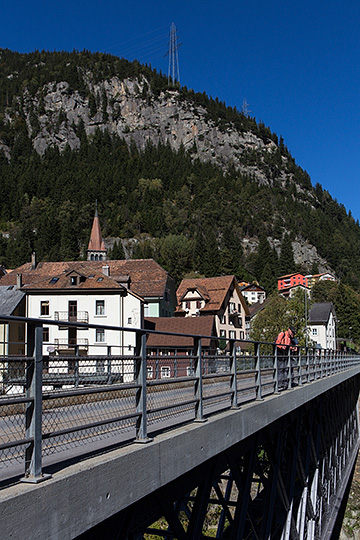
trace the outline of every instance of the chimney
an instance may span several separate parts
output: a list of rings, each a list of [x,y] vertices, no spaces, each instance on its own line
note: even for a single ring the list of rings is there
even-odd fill
[[[17,275],[17,280],[16,285],[17,289],[20,289],[22,286],[22,275],[23,274],[19,273]]]
[[[102,267],[102,271],[105,276],[109,277],[110,275],[110,269],[109,265],[105,265]]]
[[[31,269],[34,270],[36,269],[36,255],[34,251],[32,254],[32,256]]]
[[[130,290],[131,279],[132,278],[128,275],[124,276],[118,276],[114,277],[117,283]]]

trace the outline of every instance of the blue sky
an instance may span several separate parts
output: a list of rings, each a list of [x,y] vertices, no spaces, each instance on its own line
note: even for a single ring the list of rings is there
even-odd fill
[[[15,0],[11,2],[3,2],[0,20],[0,47],[23,52],[35,50],[79,50],[102,51],[147,63],[167,74],[168,67],[167,51],[170,25],[175,22],[180,43],[179,56],[181,84],[212,96],[240,109],[245,98],[249,104],[250,114],[283,137],[296,162],[310,174],[313,184],[318,182],[351,212],[355,218],[360,219],[360,91],[360,3],[353,0],[277,0],[229,1],[202,0],[162,1],[142,0],[130,2],[111,0],[62,0]]]

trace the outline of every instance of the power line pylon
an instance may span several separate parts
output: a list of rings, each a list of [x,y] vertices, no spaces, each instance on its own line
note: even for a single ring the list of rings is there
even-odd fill
[[[242,108],[242,112],[244,115],[245,116],[249,116],[250,111],[251,112],[248,108],[249,104],[247,103],[246,98],[244,98]]]
[[[178,54],[178,49],[182,43],[177,44],[177,38],[176,27],[174,23],[172,23],[170,28],[169,49],[167,53],[169,57],[168,72],[168,86],[171,81],[174,86],[176,82],[180,83],[179,65]]]

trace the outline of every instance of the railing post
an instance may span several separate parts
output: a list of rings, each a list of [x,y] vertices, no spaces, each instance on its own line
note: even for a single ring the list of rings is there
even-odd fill
[[[175,378],[178,376],[178,372],[177,355],[177,349],[175,349],[174,354],[174,376]]]
[[[75,348],[75,355],[76,357],[74,365],[74,373],[75,387],[78,387],[79,385],[79,345],[76,345]]]
[[[322,379],[324,375],[323,376],[324,364],[323,359],[326,353],[326,350],[321,349],[320,354],[320,379]]]
[[[287,388],[291,389],[292,387],[292,377],[293,369],[292,362],[291,347],[288,347],[287,356],[287,380],[288,378],[287,384]]]
[[[232,400],[231,407],[234,408],[238,408],[237,397],[237,367],[236,346],[236,342],[234,341],[230,341],[230,357],[231,367],[230,365],[231,371],[231,382]]]
[[[26,380],[26,395],[34,400],[26,404],[25,416],[26,426],[26,438],[32,439],[25,451],[25,475],[22,479],[23,482],[34,483],[38,483],[50,477],[51,475],[46,475],[42,473],[42,379],[43,361],[42,357],[43,331],[42,325],[36,325],[28,324],[28,340]],[[29,358],[31,354],[32,358]]]
[[[206,420],[203,415],[203,389],[202,366],[202,353],[201,338],[194,337],[194,345],[195,367],[195,381],[194,392],[196,401],[195,408],[195,421],[200,422],[205,422]]]
[[[255,372],[255,382],[256,400],[262,400],[262,396],[261,375],[261,368],[260,347],[260,343],[255,343],[255,355],[256,359]]]
[[[146,332],[136,332],[136,349],[135,372],[135,376],[136,382],[139,386],[136,393],[136,412],[140,415],[137,417],[136,428],[136,442],[141,443],[146,443],[153,440],[147,436],[147,377],[146,354]]]
[[[107,349],[107,384],[110,384],[111,382],[112,369],[111,360],[111,346],[108,346]],[[122,369],[122,383],[124,379],[124,369]]]
[[[279,373],[278,354],[278,348],[276,344],[274,344],[273,347],[274,367],[273,371],[274,391],[276,393],[280,392],[279,391]]]
[[[299,346],[298,351],[298,385],[301,386],[302,384],[302,359],[301,350]]]
[[[306,382],[309,383],[310,383],[311,379],[310,374],[310,350],[307,346],[306,348],[306,373],[307,371]]]

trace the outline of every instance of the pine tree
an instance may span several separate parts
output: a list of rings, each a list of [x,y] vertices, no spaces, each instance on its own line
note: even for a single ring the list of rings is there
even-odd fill
[[[285,234],[282,241],[281,245],[279,261],[279,275],[285,275],[290,274],[295,272],[296,266],[294,260],[294,254],[291,241],[289,235]]]
[[[116,242],[115,243],[113,247],[109,252],[109,259],[114,260],[121,260],[125,259],[125,254],[123,246],[121,240],[120,240]]]

